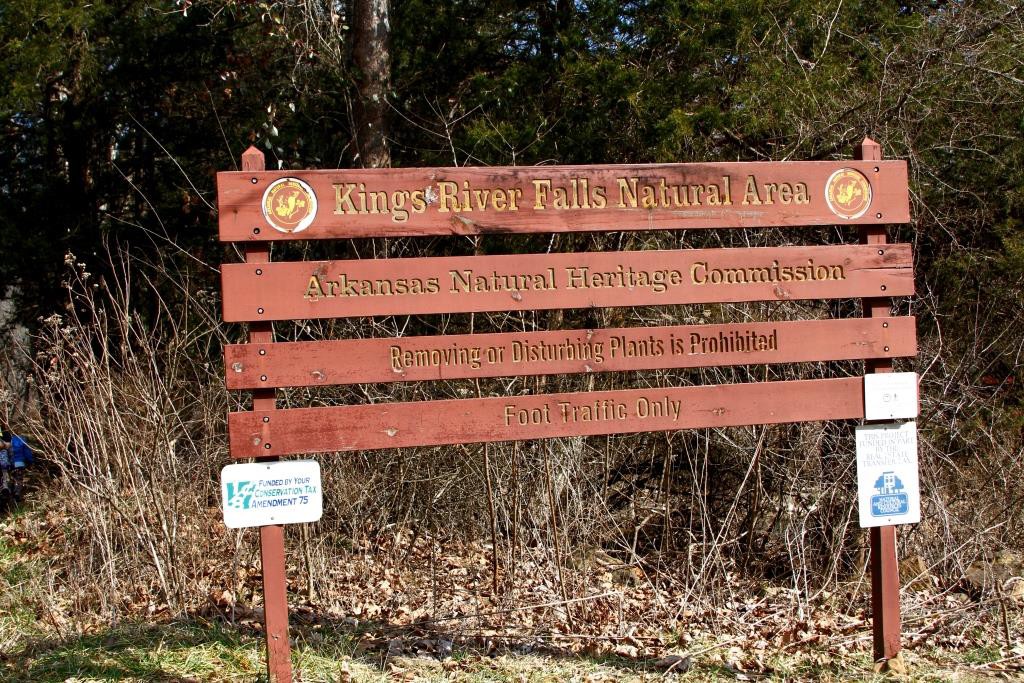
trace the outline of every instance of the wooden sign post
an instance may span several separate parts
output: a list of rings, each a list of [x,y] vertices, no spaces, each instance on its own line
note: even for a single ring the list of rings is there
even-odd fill
[[[873,641],[873,656],[877,670],[902,669],[901,646],[901,622],[899,596],[899,579],[896,549],[895,526],[884,526],[870,528],[870,555],[872,586]],[[885,226],[866,226],[860,228],[860,240],[864,244],[876,247],[880,252],[887,248],[887,232]],[[883,297],[864,298],[862,305],[865,317],[874,319],[888,317],[891,309],[891,299]],[[880,145],[868,137],[855,151],[855,158],[864,161],[880,161],[882,157]],[[892,372],[893,366],[891,359],[872,358],[865,361],[867,373],[879,373]]]
[[[272,683],[290,683],[292,676],[288,630],[287,584],[283,525],[268,525],[260,527],[260,549],[262,578],[264,597],[264,626],[268,657],[268,680]],[[246,264],[256,267],[270,262],[270,243],[246,243],[243,251]],[[266,321],[253,321],[249,327],[249,341],[253,344],[267,345],[273,343],[273,324]],[[275,410],[276,394],[274,388],[258,388],[253,390],[253,409],[271,413]],[[242,169],[244,173],[257,173],[265,170],[265,156],[251,146],[242,156]]]
[[[882,161],[878,145],[865,139],[853,161],[484,168],[387,169],[265,172],[262,153],[252,148],[243,155],[243,171],[218,174],[221,241],[242,243],[246,262],[222,266],[224,320],[250,324],[249,342],[226,347],[227,387],[253,392],[252,409],[228,415],[231,457],[266,459],[295,454],[864,418],[863,377],[853,377],[317,407],[277,409],[275,388],[866,359],[868,372],[890,371],[893,358],[916,355],[915,321],[911,316],[890,316],[890,298],[914,294],[911,246],[887,243],[884,224],[910,221],[906,162]],[[837,224],[858,225],[862,244],[763,248],[528,254],[272,263],[268,249],[271,241],[367,237],[631,230],[724,229]],[[272,321],[303,319],[827,299],[863,298],[864,318],[771,321],[274,343]],[[291,681],[283,526],[260,527],[269,676],[273,683]],[[899,661],[900,631],[894,528],[871,530],[875,659],[882,665]]]

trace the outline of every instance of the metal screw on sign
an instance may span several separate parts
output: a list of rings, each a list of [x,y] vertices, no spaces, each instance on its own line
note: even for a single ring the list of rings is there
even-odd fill
[[[252,184],[257,184],[258,182],[258,178],[254,177],[250,179]]]
[[[261,420],[265,423],[269,423],[270,421],[270,417],[268,416],[264,416]]]
[[[889,327],[889,323],[888,322],[884,322],[882,326],[884,327],[882,328],[887,328]]]

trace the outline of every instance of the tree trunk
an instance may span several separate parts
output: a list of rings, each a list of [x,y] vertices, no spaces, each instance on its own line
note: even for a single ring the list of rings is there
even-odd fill
[[[357,78],[358,100],[354,108],[354,143],[357,156],[356,161],[359,165],[370,168],[389,167],[391,163],[388,135],[388,107],[387,98],[390,87],[391,56],[390,51],[390,0],[353,0],[353,59]]]

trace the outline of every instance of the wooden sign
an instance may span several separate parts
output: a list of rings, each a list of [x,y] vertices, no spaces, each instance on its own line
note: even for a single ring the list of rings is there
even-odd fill
[[[378,169],[219,172],[218,176],[220,235],[222,241],[259,241],[387,236],[715,228],[901,223],[910,220],[905,161],[812,161],[531,167]]]
[[[888,245],[883,248],[862,245],[733,249],[576,253],[244,264],[226,264],[222,267],[224,319],[230,322],[367,316],[625,306],[906,295],[914,293],[910,245]]]
[[[224,354],[228,389],[298,386],[315,386],[511,376],[621,371],[898,357],[916,355],[915,317],[813,320],[726,324],[454,335],[228,345]]]
[[[246,262],[222,266],[224,320],[250,323],[250,343],[226,347],[227,387],[252,390],[253,409],[228,415],[231,457],[271,459],[281,455],[751,425],[865,417],[865,380],[860,377],[486,397],[470,399],[277,409],[274,388],[512,376],[867,359],[867,370],[891,370],[891,358],[916,354],[915,318],[891,316],[891,297],[914,293],[911,247],[887,244],[884,225],[910,221],[906,162],[882,160],[879,145],[865,138],[854,161],[764,162],[535,167],[313,170],[265,172],[263,154],[251,147],[243,156],[243,171],[217,174],[221,241],[242,243]],[[269,241],[369,237],[840,225],[859,225],[861,245],[550,254],[270,263]],[[743,321],[715,324],[273,343],[273,320],[821,299],[864,298],[864,319]],[[260,530],[270,681],[290,681],[284,544],[280,525],[267,525]],[[875,659],[890,660],[899,650],[898,578],[892,527],[871,529]],[[884,477],[882,495],[893,497]]]
[[[310,408],[258,410],[229,414],[229,441],[231,456],[238,458],[326,452],[535,439],[568,436],[596,435],[856,418],[864,417],[862,377],[571,393]]]

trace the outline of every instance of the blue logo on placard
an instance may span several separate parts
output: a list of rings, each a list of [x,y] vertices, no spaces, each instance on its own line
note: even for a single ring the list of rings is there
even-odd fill
[[[909,513],[909,497],[899,477],[893,472],[883,472],[874,485],[875,495],[871,495],[871,515],[875,517],[885,517],[903,515]]]
[[[252,499],[256,486],[255,482],[247,481],[240,481],[236,482],[225,482],[226,496],[225,507],[232,509],[241,509],[245,510],[250,509]]]

